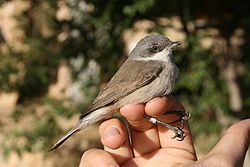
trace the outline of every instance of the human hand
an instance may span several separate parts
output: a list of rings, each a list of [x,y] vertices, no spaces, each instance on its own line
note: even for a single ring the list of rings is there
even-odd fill
[[[221,139],[208,155],[198,161],[197,160],[189,127],[187,123],[184,124],[184,130],[186,137],[183,141],[179,141],[170,138],[175,134],[172,131],[159,125],[153,125],[150,123],[143,117],[145,113],[151,116],[156,116],[165,122],[170,122],[176,119],[175,116],[169,115],[162,115],[166,112],[176,110],[183,110],[183,108],[172,95],[168,97],[156,98],[152,100],[145,105],[141,104],[132,104],[121,107],[120,112],[128,121],[130,125],[131,141],[132,139],[133,146],[130,145],[127,131],[125,125],[119,120],[115,118],[105,121],[100,125],[99,130],[101,136],[101,140],[104,146],[104,150],[98,149],[92,149],[85,152],[82,157],[80,167],[92,167],[101,166],[105,167],[120,166],[128,167],[139,166],[158,166],[221,166],[225,167],[230,166],[242,166],[245,154],[249,145],[250,123],[250,119],[242,121],[230,127]]]

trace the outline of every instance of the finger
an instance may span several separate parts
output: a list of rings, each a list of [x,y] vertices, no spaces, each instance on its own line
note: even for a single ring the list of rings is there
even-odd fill
[[[158,147],[155,143],[155,149],[157,149],[156,147],[170,148],[173,149],[178,150],[178,154],[185,154],[189,160],[190,159],[196,160],[196,156],[193,144],[192,137],[188,124],[189,123],[185,123],[184,125],[184,129],[183,129],[186,136],[183,141],[178,141],[177,139],[173,139],[171,138],[175,135],[173,131],[161,125],[157,125],[157,134],[153,134],[155,136],[150,138],[146,131],[145,131],[144,135],[149,139],[151,139],[151,142],[154,141],[159,143]],[[184,111],[184,109],[182,105],[172,96],[167,96],[169,97],[156,98],[146,104],[145,108],[145,112],[149,115],[153,116],[157,116],[158,119],[164,122],[173,122],[173,121],[178,119],[179,118],[175,115],[162,115],[165,113],[169,111]],[[136,138],[134,138],[133,143],[138,143],[138,147],[136,144],[134,146],[138,151],[138,148],[142,147],[139,140]],[[145,149],[139,153],[141,153],[141,154],[149,152],[149,151]],[[145,139],[141,139],[146,142],[146,137]],[[149,141],[148,143],[145,143],[148,145]]]
[[[130,117],[129,119],[125,110],[120,114],[122,114],[128,119],[130,124],[132,124],[132,130],[131,130],[134,155],[139,156],[152,151],[160,148],[162,144],[166,144],[169,140],[174,140],[170,138],[173,136],[173,132],[166,128],[167,127],[158,126],[154,126],[151,124],[148,125],[149,122],[143,118],[139,117],[136,117],[140,119],[133,119],[132,122]],[[172,96],[168,96],[170,97],[161,97],[155,98],[146,104],[145,108],[145,112],[149,115],[154,116],[163,115],[165,113],[169,111],[178,110],[183,110],[183,108],[181,104],[177,102],[177,100]],[[187,134],[187,138],[184,140],[186,140],[188,144],[186,147],[186,143],[184,143],[182,147],[182,145],[180,145],[181,148],[185,148],[188,146],[190,146],[190,150],[194,152],[190,133],[189,129],[185,125],[185,130]],[[161,116],[160,117],[160,118],[164,118],[163,121],[167,122],[171,122],[177,119],[178,118],[174,115],[167,115],[163,117]],[[170,143],[172,144],[166,146],[171,146],[176,143],[176,139],[175,141]],[[158,133],[158,129],[156,128],[161,128],[161,133]],[[133,111],[131,106],[130,105],[131,108],[128,108]],[[144,122],[142,121],[146,121],[146,123]],[[159,140],[159,136],[161,137]],[[143,108],[142,111],[140,112],[143,112]],[[168,140],[165,139],[168,138]],[[160,142],[163,141],[162,143]]]
[[[131,138],[133,146],[133,151],[135,156],[139,156],[143,154],[160,148],[160,145],[158,135],[157,128],[147,120],[144,118],[145,110],[145,106],[141,104],[131,104],[125,106],[121,108],[120,112],[128,121],[130,125],[131,129]],[[166,102],[163,97],[162,99],[161,97],[153,99],[154,103],[151,104],[159,106],[158,108],[154,107],[155,111],[156,109],[156,113],[155,115],[159,114],[161,112],[166,112],[164,111],[165,103]],[[160,112],[157,110],[161,110]]]
[[[149,121],[144,118],[145,110],[145,105],[143,104],[129,104],[120,108],[120,114],[125,117],[129,124],[131,128],[139,131],[143,131],[148,129],[152,127],[153,126]]]
[[[218,143],[208,155],[206,159],[208,159],[211,157],[215,157],[219,158],[220,161],[221,159],[221,163],[227,164],[230,166],[242,166],[246,152],[249,146],[250,126],[250,119],[247,119],[235,124],[230,127],[223,136]]]
[[[143,131],[131,130],[131,137],[133,152],[135,157],[137,157],[142,156],[142,155],[156,150],[160,148],[160,144],[158,135],[157,128],[158,127],[154,126],[153,127],[147,130]]]
[[[157,125],[159,134],[160,143],[161,147],[166,148],[173,148],[178,150],[182,150],[185,152],[189,152],[190,154],[190,158],[192,158],[196,159],[195,152],[193,144],[191,132],[189,126],[187,122],[185,122],[184,125],[183,130],[186,137],[182,141],[178,141],[175,137],[175,139],[172,138],[175,134],[172,130],[165,127],[161,125]],[[166,101],[166,112],[169,111],[184,111],[184,109],[182,105],[172,96],[170,96],[165,99]],[[157,118],[164,122],[170,122],[177,119],[177,116],[175,115],[162,115]],[[151,111],[152,113],[153,106],[155,104],[147,104],[152,106],[145,106],[150,108],[146,111],[148,111],[149,115]],[[173,126],[178,126],[177,124]]]
[[[113,118],[102,123],[99,128],[99,132],[101,136],[101,141],[104,146],[104,149],[112,155],[118,164],[122,164],[132,158],[133,156],[129,142],[127,131],[125,126],[119,119],[115,118]]]
[[[154,125],[144,118],[144,114],[146,113],[148,115],[152,116],[156,116],[163,115],[165,112],[173,110],[173,106],[176,105],[177,101],[173,96],[164,97],[166,96],[162,97],[157,97],[149,101],[146,105],[140,104],[129,104],[122,107],[121,106],[120,112],[126,119],[130,125],[133,129],[139,131],[143,131],[149,129]],[[177,117],[173,115],[171,117],[169,114],[169,120],[176,120]],[[179,109],[183,110],[182,104],[178,103]]]
[[[164,148],[168,149],[169,152],[170,148],[174,154],[181,156],[185,156],[185,158],[189,160],[196,161],[197,159],[193,143],[192,137],[188,123],[189,122],[185,122],[184,125],[183,129],[185,136],[185,138],[184,139],[180,141],[176,138],[172,138],[175,134],[173,131],[165,127],[158,125],[159,138],[161,147]],[[177,163],[178,157],[178,156],[172,158],[177,158],[176,161]],[[164,120],[163,118],[162,120]]]
[[[103,150],[97,149],[92,149],[85,152],[84,153],[81,159],[81,161],[79,167],[90,167],[103,166],[107,166],[118,167],[119,166],[115,159],[112,156],[112,155],[107,152]]]
[[[175,111],[173,110],[180,111],[184,111],[184,110],[183,106],[179,103],[175,97],[170,95],[171,96],[158,97],[153,99],[146,104],[145,109],[146,114],[152,116],[160,116],[164,114],[169,111]],[[176,115],[172,114],[173,115],[168,115],[170,121],[171,120],[176,120]]]

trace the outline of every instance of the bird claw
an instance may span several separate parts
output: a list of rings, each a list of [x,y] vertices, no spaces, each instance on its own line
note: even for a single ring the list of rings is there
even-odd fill
[[[184,126],[184,121],[188,120],[190,118],[191,114],[189,112],[183,111],[171,111],[166,113],[163,115],[170,114],[174,114],[180,117],[179,120],[178,118],[180,125],[181,123],[180,127],[177,127],[172,125],[170,125],[175,123],[178,121],[175,121],[171,123],[166,123],[157,119],[157,118],[146,115],[144,117],[150,121],[148,122],[150,122],[156,125],[157,124],[164,126],[172,130],[175,134],[173,137],[170,138],[175,139],[175,138],[179,141],[185,140],[184,139],[186,136],[183,130]]]
[[[174,139],[175,139],[175,138],[179,141],[185,140],[183,139],[187,136],[184,134],[184,132],[181,128],[177,127],[172,126],[174,127],[170,130],[174,130],[172,131],[176,134],[172,137],[170,138]]]
[[[181,119],[182,120],[187,120],[191,117],[191,113],[184,111],[182,116]]]
[[[179,117],[180,120],[183,121],[188,120],[190,118],[191,114],[189,112],[183,111],[169,111],[163,114],[166,115],[174,114]]]

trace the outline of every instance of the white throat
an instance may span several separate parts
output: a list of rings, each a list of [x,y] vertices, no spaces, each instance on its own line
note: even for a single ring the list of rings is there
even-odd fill
[[[171,62],[172,60],[172,49],[166,48],[160,52],[154,54],[153,56],[149,57],[144,57],[136,58],[136,60],[146,61],[155,60],[155,61],[158,60],[156,61]]]

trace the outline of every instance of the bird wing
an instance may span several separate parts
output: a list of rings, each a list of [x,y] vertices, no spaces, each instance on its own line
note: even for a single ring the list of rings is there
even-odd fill
[[[80,119],[84,117],[90,113],[91,112],[104,106],[109,105],[113,103],[130,94],[139,88],[144,86],[151,82],[156,78],[157,78],[162,71],[164,67],[163,63],[160,61],[152,61],[132,60],[128,59],[120,68],[117,72],[112,78],[109,82],[94,100],[91,106],[87,112],[80,116]]]

